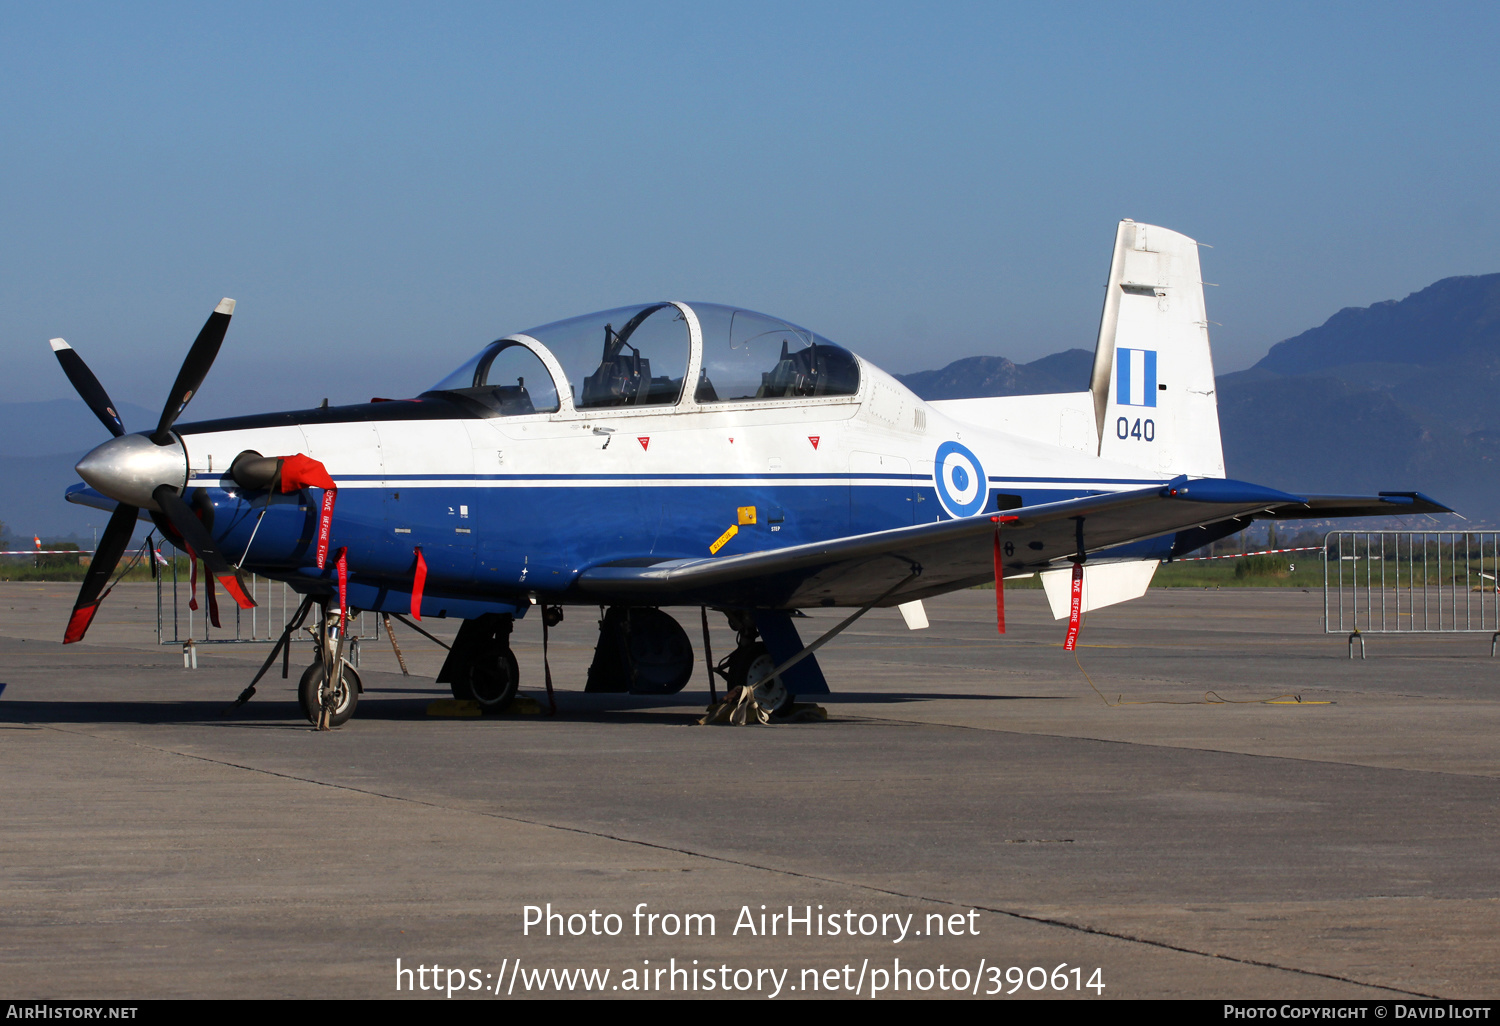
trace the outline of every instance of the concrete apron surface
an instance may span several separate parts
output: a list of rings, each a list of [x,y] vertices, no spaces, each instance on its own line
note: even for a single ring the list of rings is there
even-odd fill
[[[927,602],[931,628],[910,633],[895,610],[873,612],[819,653],[832,688],[828,723],[748,728],[696,727],[708,693],[701,664],[683,694],[666,698],[583,695],[598,610],[573,607],[550,638],[560,715],[448,720],[426,716],[443,650],[397,626],[412,676],[403,678],[385,639],[362,647],[363,698],[352,722],[327,734],[309,730],[292,690],[311,646],[297,645],[290,681],[274,670],[247,707],[222,716],[270,645],[203,645],[197,671],[183,670],[180,650],[155,645],[152,586],[118,586],[83,644],[59,645],[76,585],[1,584],[0,597],[0,987],[8,997],[387,997],[577,995],[779,996],[957,996],[1012,991],[1016,997],[1104,997],[1287,998],[1493,997],[1499,989],[1500,673],[1484,635],[1370,638],[1368,661],[1348,661],[1344,639],[1321,634],[1321,594],[1288,590],[1155,590],[1139,601],[1088,615],[1076,662],[1038,591],[1009,592],[1009,634],[996,635],[992,591],[965,592]],[[526,692],[541,696],[541,623],[528,617],[513,637]],[[593,990],[543,975],[548,970],[609,970]],[[845,614],[826,609],[797,622],[806,642]],[[712,617],[715,657],[733,647],[722,616]],[[672,610],[700,648],[698,610]],[[427,621],[445,639],[457,622]]]

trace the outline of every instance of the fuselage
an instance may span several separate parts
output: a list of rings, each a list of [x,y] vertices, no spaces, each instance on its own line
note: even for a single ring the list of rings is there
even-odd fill
[[[188,494],[199,510],[212,509],[210,530],[242,569],[315,589],[333,584],[333,567],[313,565],[319,505],[308,493],[245,492],[226,474],[233,459],[247,449],[267,456],[304,453],[323,463],[338,485],[330,548],[346,552],[350,603],[363,609],[408,609],[418,546],[427,567],[424,614],[468,617],[487,611],[523,613],[532,600],[594,602],[571,589],[579,572],[601,564],[743,553],[826,540],[1001,509],[1160,483],[1163,479],[1082,451],[953,419],[862,359],[858,390],[852,395],[702,404],[685,395],[675,406],[597,408],[491,417],[443,395],[179,425],[189,464]]]

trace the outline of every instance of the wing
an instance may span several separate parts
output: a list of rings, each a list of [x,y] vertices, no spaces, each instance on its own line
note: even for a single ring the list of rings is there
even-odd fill
[[[112,513],[118,504],[116,500],[109,498],[96,490],[82,483],[75,483],[67,488],[64,497],[66,501]],[[149,511],[142,509],[138,519],[149,520]]]
[[[1381,492],[1376,496],[1356,496],[1340,495],[1303,497],[1301,505],[1270,510],[1257,515],[1257,519],[1337,518],[1363,516],[1396,516],[1410,514],[1447,512],[1454,511],[1419,492]]]
[[[891,605],[991,581],[997,528],[1004,545],[1003,568],[1007,576],[1047,569],[1081,551],[1113,560],[1165,556],[1168,551],[1108,551],[1234,518],[1446,512],[1447,508],[1412,493],[1394,498],[1324,497],[1309,499],[1238,481],[1178,478],[1164,485],[1015,509],[1001,516],[979,516],[728,557],[666,560],[647,565],[601,565],[580,574],[578,588],[603,602],[712,605],[763,608],[863,605],[886,596],[881,604]],[[887,593],[909,576],[913,578],[895,592]]]

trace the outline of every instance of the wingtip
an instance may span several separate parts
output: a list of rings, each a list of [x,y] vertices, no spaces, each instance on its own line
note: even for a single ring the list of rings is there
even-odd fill
[[[63,338],[54,338],[49,340],[49,344],[54,353],[72,348]]]
[[[236,306],[236,302],[233,298],[224,297],[215,308],[214,312],[229,315],[233,314]]]

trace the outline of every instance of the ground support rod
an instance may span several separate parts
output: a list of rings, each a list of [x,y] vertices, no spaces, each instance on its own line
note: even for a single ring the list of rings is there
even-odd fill
[[[451,650],[451,646],[443,642],[418,625],[399,613],[392,613],[391,615],[404,624],[435,643],[445,650]]]
[[[403,676],[410,676],[404,657],[395,638],[391,622],[391,617],[389,613],[382,613],[382,617],[391,646],[400,666]]]
[[[256,685],[274,663],[278,654],[289,653],[291,636],[303,623],[314,600],[312,595],[305,597],[288,622],[280,638],[250,683],[242,692],[235,701],[225,712],[226,716],[250,700],[256,692]]]
[[[914,565],[910,574],[876,599],[861,608],[797,653],[773,669],[764,679],[768,681],[778,678],[783,672],[812,654],[872,609],[920,575],[922,567]]]
[[[727,685],[728,677],[727,673],[721,669],[716,668],[713,662],[711,651],[709,626],[706,606],[700,606],[705,660],[711,703],[717,703],[716,685],[715,678],[716,674],[723,674]]]

